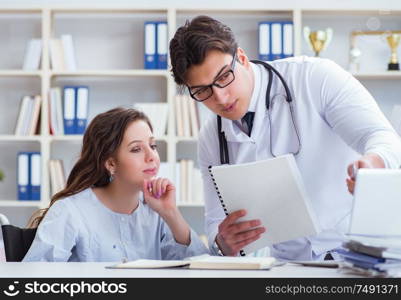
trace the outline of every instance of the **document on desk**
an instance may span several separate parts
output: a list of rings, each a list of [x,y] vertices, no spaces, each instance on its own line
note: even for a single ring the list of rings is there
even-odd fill
[[[255,219],[260,219],[266,231],[258,240],[248,245],[242,250],[246,253],[250,253],[267,246],[297,238],[316,235],[320,230],[312,205],[308,197],[299,171],[293,155],[284,155],[271,159],[242,164],[214,166],[209,167],[209,171],[226,215],[240,209],[245,209],[248,213],[238,221],[243,221]]]
[[[149,269],[172,268],[176,268],[180,267],[192,269],[204,269],[227,270],[266,270],[276,266],[276,259],[273,257],[234,257],[218,256],[202,255],[198,256],[190,257],[184,260],[159,260],[141,259],[108,266],[105,268],[114,269]]]

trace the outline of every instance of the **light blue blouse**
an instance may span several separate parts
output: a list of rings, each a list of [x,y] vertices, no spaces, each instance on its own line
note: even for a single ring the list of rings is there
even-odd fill
[[[51,207],[39,226],[34,240],[23,261],[100,261],[115,262],[125,260],[148,259],[162,259],[166,260],[177,259],[208,253],[208,249],[203,244],[196,233],[191,229],[191,243],[187,246],[176,242],[168,226],[161,217],[141,200],[137,209],[132,214],[124,214],[113,212],[98,200],[92,189],[88,188],[78,194],[56,201]]]

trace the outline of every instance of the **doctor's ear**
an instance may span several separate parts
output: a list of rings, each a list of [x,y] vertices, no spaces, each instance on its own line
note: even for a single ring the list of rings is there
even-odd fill
[[[242,64],[240,65],[248,66],[249,64],[249,60],[245,52],[242,48],[238,48],[237,51],[237,59],[238,63]]]

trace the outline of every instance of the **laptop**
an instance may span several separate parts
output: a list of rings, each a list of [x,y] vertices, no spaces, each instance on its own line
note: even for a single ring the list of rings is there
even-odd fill
[[[355,187],[353,205],[350,222],[349,235],[389,236],[401,236],[401,169],[359,169],[357,174]]]

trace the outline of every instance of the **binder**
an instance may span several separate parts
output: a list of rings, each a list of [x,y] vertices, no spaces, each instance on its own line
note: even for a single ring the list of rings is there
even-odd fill
[[[17,188],[18,200],[29,200],[30,198],[30,193],[29,182],[30,172],[29,153],[27,152],[19,152],[17,156]]]
[[[271,60],[274,60],[282,58],[282,24],[279,22],[272,22],[271,25]]]
[[[64,97],[64,133],[67,135],[74,134],[75,132],[74,124],[75,114],[76,109],[75,106],[75,88],[70,86],[65,86],[63,91]]]
[[[307,196],[301,176],[293,155],[285,155],[265,160],[247,163],[232,165],[209,166],[210,175],[223,209],[226,215],[241,209],[247,209],[247,215],[239,219],[238,222],[256,219],[260,219],[263,225],[267,230],[267,234],[262,234],[261,238],[244,247],[241,255],[250,253],[271,245],[303,237],[317,234],[320,230],[317,217],[314,212],[312,204]]]
[[[144,33],[144,43],[145,47],[144,52],[144,68],[147,69],[156,69],[157,67],[156,54],[156,23],[154,22],[145,22]]]
[[[30,179],[31,195],[29,200],[40,200],[41,184],[41,157],[40,152],[31,152],[30,155]]]
[[[270,31],[270,22],[260,22],[259,25],[259,60],[265,61],[269,61],[270,59],[271,42]]]
[[[78,86],[80,87],[76,87],[75,94],[76,105],[75,103],[76,111],[75,118],[74,120],[75,134],[83,134],[85,131],[87,123],[88,111],[89,92],[89,88],[86,86]]]
[[[168,39],[167,22],[158,22],[157,25],[157,43],[156,41],[157,49],[157,68],[160,69],[167,69],[167,65]]]
[[[283,53],[282,58],[285,58],[293,56],[293,23],[291,22],[282,22],[282,39],[283,47],[282,45]]]

